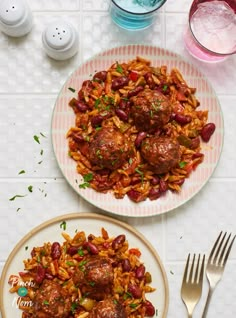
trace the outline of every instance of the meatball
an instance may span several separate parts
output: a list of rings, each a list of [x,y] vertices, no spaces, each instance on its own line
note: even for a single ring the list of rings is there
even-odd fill
[[[121,132],[114,128],[110,127],[103,127],[97,132],[95,134],[91,142],[89,147],[88,154],[89,159],[93,164],[98,166],[102,168],[106,168],[112,170],[114,170],[122,166],[127,159],[129,158],[131,149],[129,142],[125,136]]]
[[[180,146],[177,140],[169,137],[159,136],[153,136],[145,139],[142,143],[141,148],[141,153],[144,159],[152,166],[155,173],[160,174],[167,173],[171,169],[176,166],[180,159]]]
[[[107,294],[111,293],[114,275],[113,270],[111,263],[109,259],[103,258],[96,256],[90,258],[83,261],[84,265],[79,267],[73,276],[73,281],[75,285],[81,288],[83,294],[89,294],[93,298],[97,300],[101,300],[105,298]]]
[[[141,131],[152,132],[158,129],[161,129],[165,124],[169,122],[172,108],[170,103],[166,96],[164,96],[161,92],[148,89],[144,90],[137,95],[131,98],[132,105],[131,109],[131,113],[137,130]]]
[[[35,294],[33,312],[33,317],[40,318],[49,318],[54,317],[61,318],[68,317],[71,309],[71,303],[69,299],[65,290],[57,283],[53,281],[45,280]]]
[[[127,318],[127,315],[124,308],[120,303],[115,300],[111,298],[108,298],[104,300],[97,303],[98,304],[94,306],[89,316],[89,318]]]

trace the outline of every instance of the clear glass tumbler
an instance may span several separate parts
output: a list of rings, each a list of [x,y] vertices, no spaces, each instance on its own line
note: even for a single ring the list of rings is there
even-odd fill
[[[190,54],[200,60],[207,62],[216,62],[224,60],[229,56],[236,53],[236,0],[194,0],[191,6],[189,13],[188,25],[184,33],[184,39],[185,45]]]
[[[110,8],[109,8],[112,20],[119,26],[124,29],[129,30],[137,30],[144,29],[148,27],[153,23],[156,16],[157,10],[168,0],[111,0],[110,3]]]

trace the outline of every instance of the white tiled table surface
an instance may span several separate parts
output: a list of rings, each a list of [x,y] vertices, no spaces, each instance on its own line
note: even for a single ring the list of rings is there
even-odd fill
[[[148,218],[120,218],[140,231],[156,248],[163,261],[169,281],[170,299],[168,318],[187,317],[185,309],[180,297],[180,289],[185,260],[188,253],[204,253],[208,254],[220,230],[236,232],[236,210],[235,206],[236,188],[236,55],[219,64],[205,64],[194,59],[185,50],[182,39],[182,34],[184,29],[191,0],[168,0],[159,12],[156,22],[152,27],[141,32],[133,33],[123,31],[113,24],[108,13],[108,0],[29,0],[34,16],[34,28],[28,36],[17,39],[11,39],[0,32],[0,198],[0,265],[1,271],[10,252],[17,242],[32,228],[49,219],[62,214],[73,212],[102,212],[84,201],[69,187],[59,171],[52,149],[50,131],[51,116],[55,100],[60,89],[67,78],[80,63],[102,50],[122,44],[141,43],[156,45],[175,51],[191,62],[205,74],[214,88],[221,104],[225,123],[225,139],[222,155],[216,171],[204,189],[189,202],[172,212],[159,216]],[[69,21],[76,27],[80,39],[79,52],[75,57],[65,62],[56,62],[47,57],[42,49],[41,36],[45,25],[58,18],[63,18]],[[233,248],[222,280],[214,294],[208,317],[236,318],[236,243]],[[196,309],[195,316],[200,318],[208,287],[205,279],[202,299]],[[12,196],[25,193],[29,185],[33,186],[34,191],[27,197],[9,201]],[[46,138],[41,137],[39,146],[32,137],[41,133],[45,134]],[[17,175],[22,170],[26,170],[25,174]],[[43,156],[39,153],[43,148]]]

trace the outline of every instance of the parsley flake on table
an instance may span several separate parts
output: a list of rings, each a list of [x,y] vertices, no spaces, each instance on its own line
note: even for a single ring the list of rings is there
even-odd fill
[[[86,189],[84,188],[89,187],[90,187],[90,181],[94,180],[93,179],[93,175],[92,173],[88,173],[83,176],[84,183],[80,184],[79,187],[80,188]]]
[[[39,144],[40,144],[39,136],[35,135],[33,137],[35,141]]]
[[[47,137],[41,132],[40,131],[40,135],[45,138]]]
[[[31,185],[29,186],[28,187],[28,191],[32,193],[33,191],[33,186]]]
[[[60,225],[60,229],[61,227],[65,232],[66,228],[66,221],[62,221]]]
[[[17,195],[13,196],[13,197],[9,199],[9,201],[13,201],[17,198],[21,198],[27,196],[25,195]]]
[[[21,209],[22,208],[17,208],[16,212],[17,211],[18,213]]]
[[[76,90],[74,88],[70,87],[67,89],[74,93]]]
[[[25,250],[27,251],[28,250],[28,246],[25,246]]]
[[[18,175],[20,175],[25,173],[25,170],[20,170],[22,171],[19,171]]]

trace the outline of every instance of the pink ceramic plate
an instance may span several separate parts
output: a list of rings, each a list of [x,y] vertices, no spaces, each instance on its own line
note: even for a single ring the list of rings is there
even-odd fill
[[[110,49],[97,55],[79,66],[77,70],[72,74],[63,87],[57,99],[54,110],[52,120],[52,139],[54,151],[60,168],[63,174],[68,182],[76,192],[93,205],[98,207],[106,211],[119,215],[137,217],[152,216],[167,212],[182,205],[198,193],[208,180],[212,174],[218,162],[221,152],[223,141],[223,118],[219,102],[215,93],[208,81],[195,67],[182,59],[179,55],[161,48],[144,45],[129,45]],[[71,92],[68,88],[71,87],[78,91],[81,86],[83,81],[90,78],[95,71],[106,70],[112,64],[117,61],[122,62],[130,60],[139,55],[150,60],[153,66],[167,65],[169,71],[173,67],[178,68],[183,75],[189,85],[197,88],[196,95],[201,104],[200,109],[209,109],[209,122],[214,122],[216,125],[216,130],[209,142],[203,146],[203,152],[205,156],[204,162],[200,165],[196,169],[185,182],[179,194],[168,191],[166,195],[155,201],[146,200],[137,204],[131,201],[127,196],[122,199],[115,199],[112,193],[102,194],[88,188],[84,189],[79,188],[78,184],[83,183],[82,178],[76,171],[76,164],[68,155],[68,142],[66,138],[66,134],[70,127],[75,125],[75,117],[73,111],[68,105],[69,102],[76,93]]]

